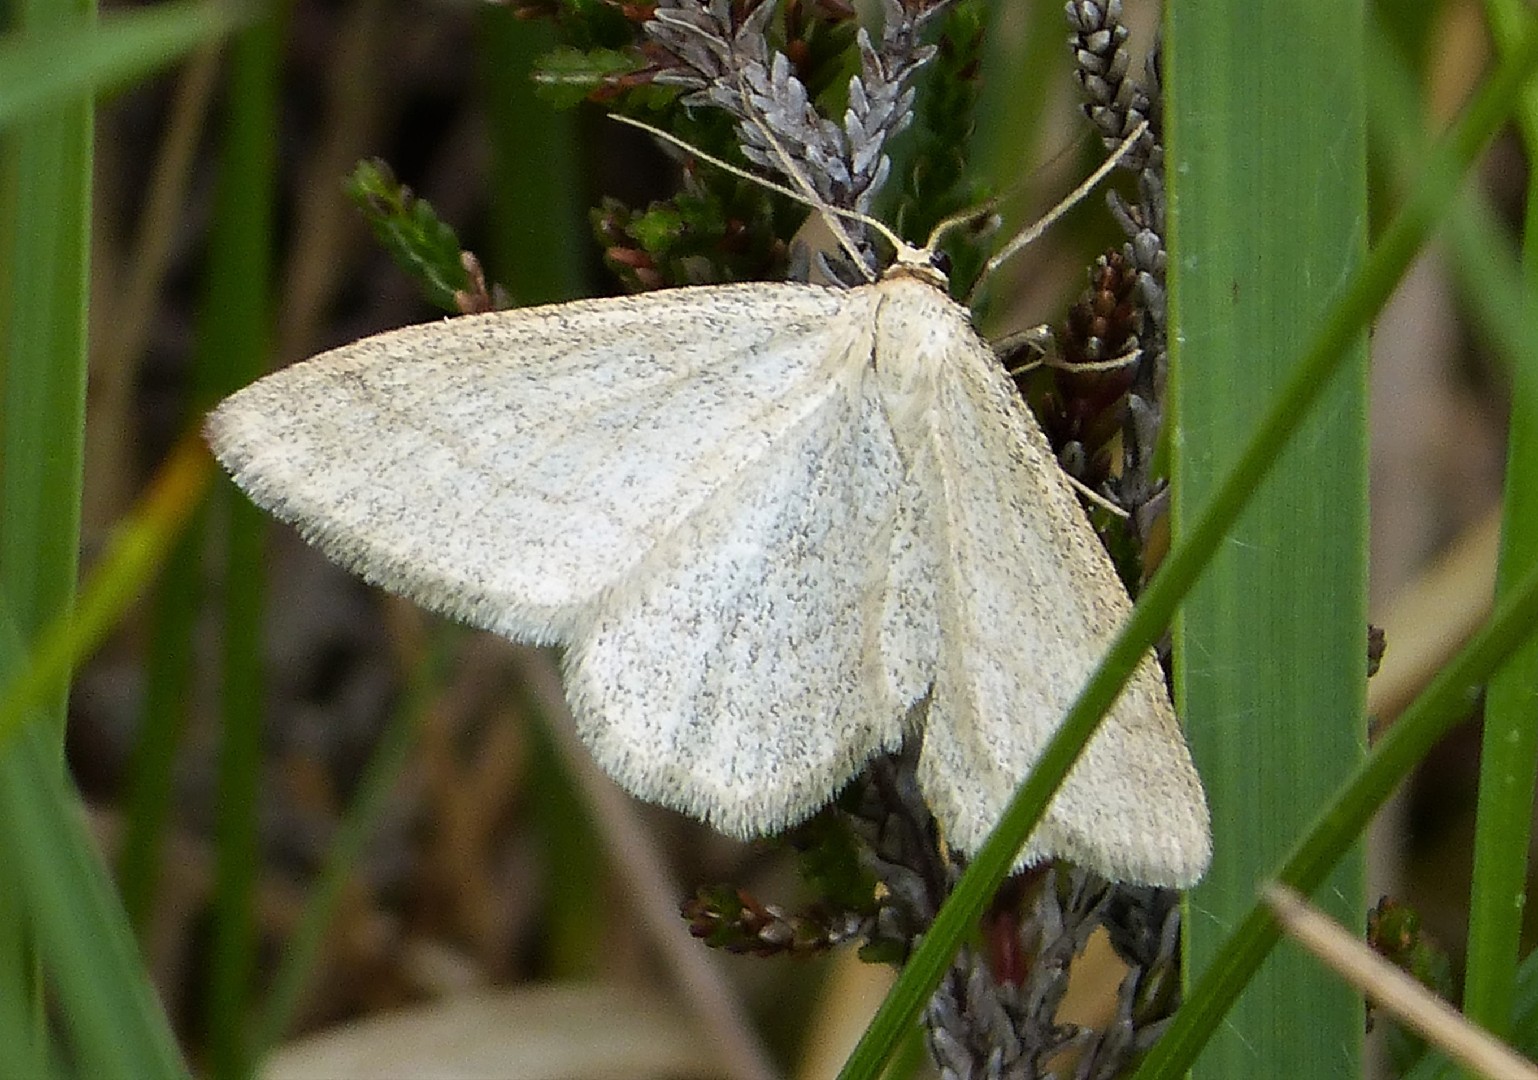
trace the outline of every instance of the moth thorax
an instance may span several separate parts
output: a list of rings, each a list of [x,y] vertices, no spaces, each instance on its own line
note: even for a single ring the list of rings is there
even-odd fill
[[[926,314],[933,306],[926,302],[930,296],[938,297],[927,285],[914,289],[910,287],[895,290],[880,307],[875,330],[874,366],[884,410],[895,432],[921,431],[935,398],[935,380],[940,358],[926,330]]]

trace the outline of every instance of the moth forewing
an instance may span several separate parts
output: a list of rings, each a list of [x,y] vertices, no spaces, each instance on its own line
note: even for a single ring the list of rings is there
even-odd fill
[[[206,434],[217,456],[251,498],[365,579],[452,617],[521,640],[564,641],[595,599],[625,580],[650,549],[801,420],[828,378],[829,348],[849,299],[839,292],[803,286],[763,284],[679,290],[470,316],[400,329],[356,342],[268,376],[224,401],[206,420]]]
[[[972,331],[965,312],[936,289],[898,273],[880,286],[886,295],[877,332],[877,365],[895,370],[894,382],[929,387],[928,409],[914,410],[910,394],[896,438],[922,478],[938,568],[937,607],[940,643],[919,771],[920,783],[951,843],[966,853],[978,850],[1131,610],[1127,594],[1038,426],[991,353]],[[1211,854],[1205,798],[1151,653],[1091,741],[1019,857],[1021,866],[1058,855],[1118,880],[1186,886],[1200,876]]]
[[[826,381],[805,416],[650,553],[577,634],[566,660],[567,687],[580,733],[608,772],[635,794],[702,817],[729,834],[746,837],[778,831],[815,813],[878,752],[900,745],[906,704],[892,684],[882,646],[883,600],[892,587],[890,553],[905,472],[873,385],[871,294],[858,288],[847,293],[849,319],[830,337]],[[926,682],[924,670],[902,672],[909,687]]]

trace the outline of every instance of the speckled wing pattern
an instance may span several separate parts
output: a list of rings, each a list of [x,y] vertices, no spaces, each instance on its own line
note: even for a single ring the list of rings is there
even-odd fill
[[[546,643],[570,640],[577,616],[626,578],[657,544],[814,411],[839,358],[837,317],[849,304],[842,294],[800,285],[675,290],[646,297],[584,301],[446,320],[374,336],[274,373],[232,396],[211,414],[205,428],[218,457],[253,499],[363,578],[443,613],[516,639]]]
[[[898,439],[931,496],[928,518],[938,563],[939,652],[919,768],[919,783],[952,843],[965,852],[979,848],[1131,610],[1128,598],[1037,423],[986,346],[972,333],[965,312],[926,284],[899,279],[891,282],[878,333],[877,356],[889,356],[924,386],[928,404],[911,427],[899,425]],[[1202,789],[1152,655],[1140,666],[1059,791],[1021,855],[1023,865],[1057,855],[1118,880],[1173,885],[1188,885],[1202,874],[1211,855],[1208,818]]]
[[[900,746],[904,710],[926,680],[914,656],[906,673],[907,695],[888,673],[880,643],[903,468],[873,384],[869,317],[804,424],[735,480],[730,496],[715,500],[664,544],[607,601],[567,654],[567,689],[579,731],[609,772],[636,794],[699,815],[729,834],[747,837],[780,830],[822,807],[877,750]]]
[[[919,779],[949,840],[964,852],[978,848],[1125,616],[1129,602],[1034,422],[957,306],[931,286],[901,274],[854,290],[763,284],[684,289],[461,318],[373,337],[279,372],[232,396],[207,423],[213,449],[252,498],[362,577],[441,612],[516,639],[565,644],[567,691],[580,732],[600,764],[627,789],[745,836],[777,831],[817,811],[876,753],[900,745],[914,703],[928,700]],[[1183,885],[1201,873],[1209,843],[1201,789],[1151,658],[1123,695],[1022,854],[1022,863],[1060,855],[1124,880]]]

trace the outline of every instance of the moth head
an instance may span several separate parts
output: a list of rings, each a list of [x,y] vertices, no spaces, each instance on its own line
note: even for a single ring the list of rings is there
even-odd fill
[[[934,247],[932,243],[922,248],[916,248],[899,240],[895,240],[896,254],[893,262],[882,275],[883,281],[905,276],[921,281],[942,291],[947,291],[949,286],[949,257]]]

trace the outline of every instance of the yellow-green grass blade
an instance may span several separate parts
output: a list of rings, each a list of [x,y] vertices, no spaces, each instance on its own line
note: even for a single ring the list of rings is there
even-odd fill
[[[101,643],[155,573],[200,502],[213,465],[201,443],[188,436],[160,470],[153,485],[133,513],[115,526],[105,549],[81,591],[75,609],[56,616],[35,638],[24,659],[0,686],[0,753],[18,732],[25,721],[49,704],[52,688],[65,681]]]

